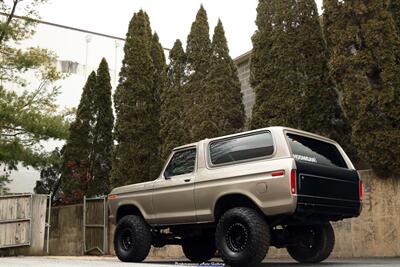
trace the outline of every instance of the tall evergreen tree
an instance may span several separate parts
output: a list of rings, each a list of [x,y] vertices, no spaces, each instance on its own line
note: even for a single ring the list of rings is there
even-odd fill
[[[125,55],[120,73],[119,83],[114,96],[115,109],[116,113],[115,136],[117,143],[113,160],[112,177],[113,186],[130,184],[154,179],[154,166],[159,166],[159,130],[156,125],[159,125],[159,113],[157,113],[159,103],[155,94],[154,85],[154,67],[151,54],[152,41],[151,36],[151,29],[147,14],[142,10],[137,13],[135,13],[129,25],[124,50]]]
[[[90,156],[93,140],[93,127],[95,119],[94,114],[94,89],[96,86],[96,72],[91,72],[83,89],[75,120],[70,127],[70,133],[66,143],[65,150],[63,154],[62,173],[61,177],[62,181],[62,185],[61,188],[63,192],[62,198],[64,202],[76,202],[81,200],[86,193],[88,188],[88,183],[90,179],[90,171],[89,154]]]
[[[252,39],[254,47],[251,59],[251,82],[256,94],[256,102],[254,106],[250,125],[251,129],[276,125],[293,127],[317,133],[334,138],[345,137],[345,141],[337,140],[343,143],[348,143],[350,139],[349,134],[349,128],[344,118],[335,89],[335,85],[330,77],[327,65],[328,61],[328,53],[323,37],[316,5],[313,0],[290,0],[286,1],[274,0],[270,1],[260,0],[257,10],[258,14],[256,22],[258,29]]]
[[[161,94],[166,90],[167,80],[167,67],[163,48],[159,41],[158,35],[155,32],[152,37],[151,44],[151,55],[154,67],[153,89],[153,93],[155,100],[157,104],[156,108],[153,112],[157,114],[161,117],[160,111],[161,109]],[[158,153],[153,165],[150,174],[151,177],[156,177],[159,173],[161,169],[161,140],[160,138],[161,122],[159,119],[156,124],[153,128],[156,132],[153,134],[157,135],[159,147]]]
[[[210,60],[212,53],[211,43],[209,35],[209,28],[208,19],[206,11],[202,5],[201,6],[196,16],[196,20],[192,23],[191,30],[188,36],[187,41],[186,56],[187,54],[187,66],[190,79],[201,79],[208,73],[210,65]]]
[[[114,120],[112,108],[111,94],[112,88],[110,80],[109,68],[107,61],[103,58],[97,71],[97,76],[93,99],[94,103],[94,113],[96,122],[95,123],[93,133],[93,140],[90,158],[91,179],[89,184],[88,193],[90,195],[103,195],[108,193],[110,188],[110,179],[112,159],[113,143],[112,131]]]
[[[183,145],[187,139],[186,132],[184,129],[183,117],[185,116],[184,108],[184,104],[182,96],[185,78],[186,60],[186,56],[180,40],[176,40],[169,54],[169,64],[167,74],[167,88],[163,91],[161,101],[161,128],[160,132],[162,144],[161,149],[161,159],[166,160],[172,149],[180,145]]]
[[[209,35],[209,27],[207,14],[203,6],[201,6],[191,27],[190,35],[188,35],[186,52],[187,60],[187,68],[188,82],[185,87],[185,91],[184,95],[186,115],[184,119],[185,121],[185,129],[187,129],[189,137],[189,141],[196,141],[208,137],[209,134],[217,130],[215,125],[208,119],[206,114],[202,111],[206,102],[205,95],[206,79],[209,72],[211,62],[210,61],[212,54],[211,41]]]
[[[215,131],[209,133],[205,133],[204,136],[212,137],[230,134],[234,133],[243,128],[245,120],[244,106],[242,100],[241,88],[236,66],[229,54],[228,46],[222,22],[219,20],[214,32],[212,43],[212,53],[209,72],[206,81],[206,87],[204,91],[206,101],[202,106],[203,112],[207,120],[211,122]]]
[[[324,27],[331,53],[330,65],[331,71],[343,95],[343,105],[345,112],[351,123],[354,142],[361,158],[371,165],[374,170],[379,174],[386,176],[400,171],[400,74],[400,42],[399,37],[396,33],[393,18],[388,9],[388,1],[372,0],[365,1],[357,0],[324,0]]]

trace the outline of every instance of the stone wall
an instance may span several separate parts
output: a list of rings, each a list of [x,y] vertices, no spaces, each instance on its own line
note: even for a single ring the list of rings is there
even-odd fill
[[[250,118],[255,101],[255,94],[253,90],[250,85],[250,55],[251,54],[247,53],[235,60],[235,62],[237,66],[238,71],[238,75],[241,85],[241,90],[243,98],[243,103],[245,107],[245,110],[246,118]]]
[[[331,257],[349,258],[354,257],[365,257],[400,256],[400,194],[400,183],[392,180],[386,180],[375,177],[371,171],[361,171],[364,187],[364,193],[363,210],[360,217],[346,220],[334,223],[336,239],[336,243],[334,251]],[[50,252],[54,255],[81,255],[82,251],[82,205],[53,208],[52,215],[52,224],[50,238]],[[179,246],[167,246],[163,248],[152,249],[150,256],[154,256],[160,258],[179,258],[183,257],[182,252]],[[277,258],[288,257],[286,251],[287,250],[271,248],[268,258]],[[113,232],[115,227],[110,224],[109,231],[109,251],[113,254]]]
[[[371,171],[361,171],[364,187],[364,192],[363,209],[360,217],[335,223],[335,230],[337,242],[334,255],[340,257],[357,257],[380,256],[400,256],[400,182],[390,179],[384,180],[375,176]]]
[[[63,206],[57,207],[52,207],[51,214],[51,223],[49,239],[49,251],[50,255],[65,255],[69,256],[78,255],[82,255],[82,242],[83,204],[77,205]]]

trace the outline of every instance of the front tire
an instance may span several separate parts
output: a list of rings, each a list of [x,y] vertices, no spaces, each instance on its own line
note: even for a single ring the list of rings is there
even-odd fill
[[[115,252],[117,256],[121,261],[126,262],[142,262],[148,255],[151,247],[152,239],[151,233],[149,228],[145,221],[139,216],[133,215],[129,215],[124,217],[119,221],[115,231],[114,238],[114,246]]]
[[[318,263],[328,258],[334,248],[335,238],[334,232],[332,227],[330,223],[322,224],[299,227],[292,229],[295,235],[298,235],[299,242],[295,245],[289,246],[288,245],[287,250],[290,256],[295,260],[301,263]]]
[[[218,223],[216,230],[216,246],[222,258],[227,265],[234,266],[252,266],[261,262],[265,257],[268,251],[270,243],[270,229],[265,219],[258,212],[250,208],[240,207],[228,210],[221,218]]]
[[[184,238],[182,244],[182,249],[185,256],[192,262],[201,263],[206,262],[213,258],[215,254],[216,250],[215,245],[214,236],[204,236],[206,237],[192,238]]]

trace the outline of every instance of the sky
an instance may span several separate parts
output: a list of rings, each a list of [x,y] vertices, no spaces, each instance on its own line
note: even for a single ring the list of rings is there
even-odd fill
[[[203,4],[208,14],[210,26],[210,33],[211,35],[219,17],[224,25],[232,58],[236,57],[250,50],[252,46],[250,39],[256,28],[254,21],[256,17],[256,8],[259,0],[139,0],[63,0],[48,0],[50,1],[38,9],[43,20],[107,34],[123,37],[125,37],[129,21],[134,13],[143,8],[149,15],[151,22],[152,29],[158,33],[162,45],[167,48],[171,48],[175,40],[179,38],[185,43],[188,34],[192,23],[201,4]],[[318,7],[321,8],[322,0],[317,0]]]

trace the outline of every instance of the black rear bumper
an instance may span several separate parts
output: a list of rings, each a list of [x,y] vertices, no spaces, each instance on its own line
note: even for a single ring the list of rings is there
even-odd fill
[[[329,220],[337,220],[347,218],[355,217],[359,215],[361,211],[361,203],[358,201],[352,201],[336,199],[324,199],[306,196],[298,196],[296,212],[298,215],[309,216],[315,216],[320,215],[327,218]]]

